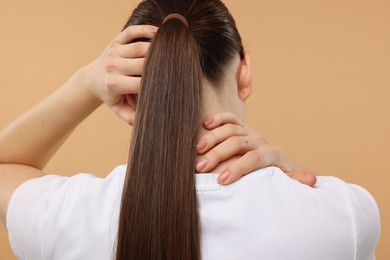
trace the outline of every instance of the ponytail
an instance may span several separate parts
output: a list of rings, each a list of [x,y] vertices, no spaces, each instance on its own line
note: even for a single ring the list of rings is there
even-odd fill
[[[202,73],[197,46],[192,34],[183,21],[173,18],[166,21],[160,28],[151,44],[146,62],[138,103],[136,120],[130,149],[129,162],[122,198],[121,210],[119,222],[116,256],[117,260],[179,259],[184,260],[197,260],[201,258],[200,251],[200,228],[195,183],[196,144],[201,120]]]

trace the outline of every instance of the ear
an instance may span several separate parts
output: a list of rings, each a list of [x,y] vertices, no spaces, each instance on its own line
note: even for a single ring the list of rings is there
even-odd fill
[[[237,83],[238,87],[237,92],[238,90],[238,95],[241,100],[242,101],[246,101],[249,97],[252,91],[252,86],[253,88],[252,81],[253,83],[252,76],[252,70],[251,55],[249,51],[245,51],[244,56],[240,63],[238,71]]]

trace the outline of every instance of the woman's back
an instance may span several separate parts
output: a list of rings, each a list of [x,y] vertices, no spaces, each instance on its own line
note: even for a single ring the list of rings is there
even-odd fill
[[[334,177],[318,177],[318,182],[315,188],[308,187],[291,179],[278,169],[270,167],[250,174],[230,186],[222,186],[217,183],[215,174],[196,174],[196,184],[201,224],[201,237],[202,259],[276,259],[343,259],[375,259],[374,252],[379,236],[379,213],[375,202],[368,192],[356,185],[348,184]],[[115,255],[119,211],[126,166],[119,166],[105,180],[89,175],[82,174],[71,177],[48,176],[30,181],[22,185],[15,193],[11,201],[8,212],[8,228],[12,247],[19,258],[28,259],[112,259]]]

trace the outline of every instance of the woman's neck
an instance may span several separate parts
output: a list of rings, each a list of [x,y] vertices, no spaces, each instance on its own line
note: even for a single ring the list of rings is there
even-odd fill
[[[203,90],[202,111],[202,115],[203,120],[217,113],[225,112],[235,114],[242,122],[244,118],[244,103],[240,101],[237,95],[237,85],[235,81],[225,81],[222,91],[216,91],[214,87],[205,80]],[[210,171],[214,173],[219,173],[226,169],[226,167],[234,161],[240,157],[234,157],[221,163],[214,169]],[[202,125],[200,125],[198,135],[198,140],[211,132],[207,129]],[[206,154],[197,155],[197,161],[201,160]]]

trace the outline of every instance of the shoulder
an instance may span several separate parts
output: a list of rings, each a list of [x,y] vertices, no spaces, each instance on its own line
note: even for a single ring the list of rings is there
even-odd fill
[[[246,185],[239,189],[247,189],[252,196],[269,196],[274,204],[285,205],[293,211],[299,210],[301,213],[305,212],[309,215],[314,216],[318,215],[317,220],[324,218],[324,223],[331,219],[335,222],[342,219],[351,226],[351,230],[355,233],[357,255],[364,256],[360,259],[371,259],[367,254],[372,254],[378,242],[380,234],[380,215],[378,206],[374,198],[367,190],[360,186],[346,182],[339,178],[331,176],[317,176],[317,183],[314,187],[310,187],[290,178],[282,171],[278,168],[274,167],[270,167],[265,169],[256,171],[241,180],[237,182],[237,186]],[[318,212],[324,212],[319,215]]]
[[[79,199],[83,198],[91,200],[95,199],[99,201],[99,196],[103,196],[107,194],[107,192],[121,190],[123,186],[126,170],[126,165],[121,165],[116,167],[113,171],[104,178],[100,178],[92,174],[81,173],[71,176],[47,175],[27,180],[17,187],[12,196],[9,203],[9,207],[11,210],[18,206],[21,203],[39,203],[45,200],[49,201],[53,201],[57,199],[62,199],[64,203],[68,203],[74,199]],[[60,204],[56,200],[56,205],[63,205],[62,203]]]
[[[18,165],[0,164],[0,187],[1,185],[0,192],[0,219],[3,224],[6,225],[6,214],[7,216],[9,202],[13,194],[18,187],[25,182],[33,178],[36,178],[44,175],[44,173],[37,169],[32,167],[22,165]]]
[[[16,189],[10,201],[7,217],[7,227],[12,248],[18,257],[26,255],[35,259],[42,259],[51,258],[54,251],[64,253],[67,244],[77,241],[79,245],[85,247],[97,240],[87,234],[105,233],[108,226],[107,222],[112,217],[115,201],[120,199],[126,170],[126,166],[118,166],[105,178],[99,178],[90,174],[79,174],[69,177],[54,175],[48,175],[26,181]],[[78,246],[69,253],[74,253]]]
[[[323,259],[348,259],[355,257],[362,260],[373,259],[379,236],[379,212],[374,199],[366,190],[356,185],[347,183],[337,177],[318,177],[318,184],[314,187],[310,187],[290,178],[278,168],[270,167],[265,169],[254,171],[231,185],[221,187],[214,192],[202,192],[201,202],[202,216],[207,216],[207,228],[212,229],[210,223],[217,227],[224,223],[229,223],[233,230],[247,230],[248,234],[258,233],[269,234],[261,245],[265,252],[270,252],[266,245],[283,241],[292,247],[284,252],[273,252],[277,255],[283,255],[283,259],[293,258],[298,259],[319,259],[318,252],[323,252]],[[237,219],[243,219],[238,223]],[[226,225],[222,228],[226,231]]]
[[[351,211],[354,221],[355,230],[356,236],[356,243],[357,259],[372,259],[373,255],[373,251],[376,247],[380,237],[380,232],[381,228],[380,223],[380,214],[378,206],[374,198],[367,190],[360,186],[353,184],[348,184],[348,190],[347,194]]]
[[[364,188],[355,184],[347,183],[339,178],[327,176],[319,176],[315,189],[326,198],[331,200],[334,204],[347,209],[352,223],[352,229],[354,233],[355,241],[355,250],[357,259],[374,259],[375,249],[379,240],[380,234],[380,214],[378,206],[373,196]]]

